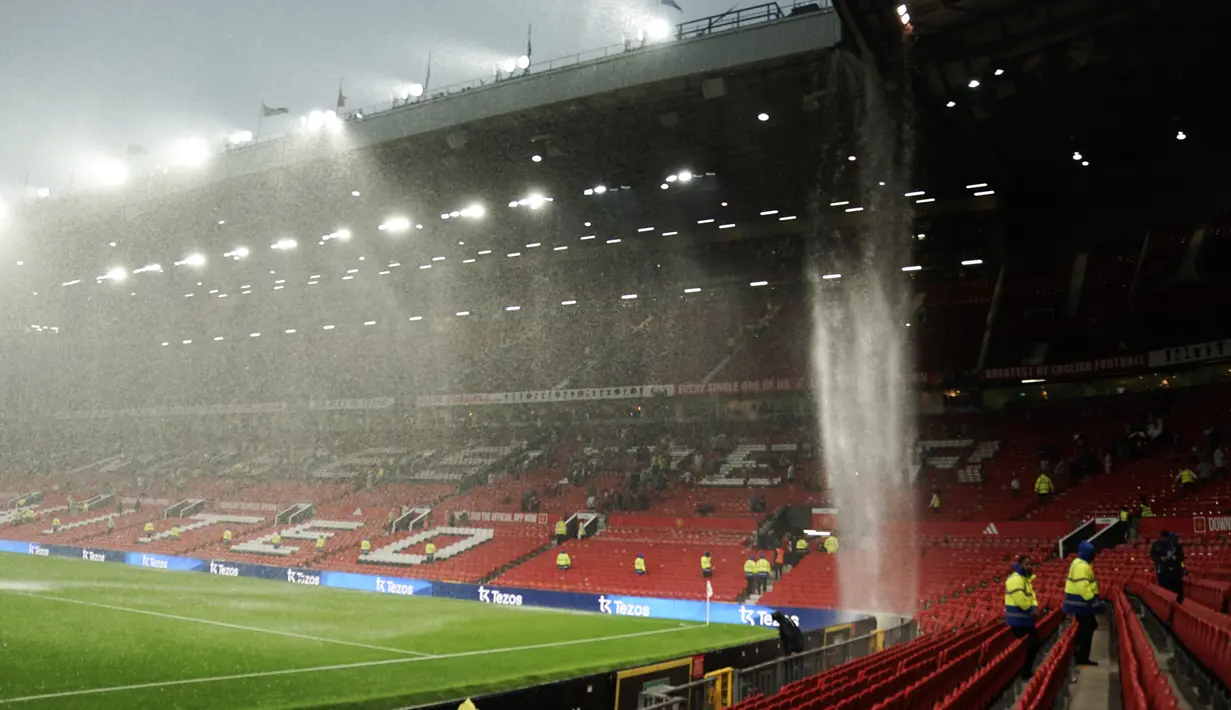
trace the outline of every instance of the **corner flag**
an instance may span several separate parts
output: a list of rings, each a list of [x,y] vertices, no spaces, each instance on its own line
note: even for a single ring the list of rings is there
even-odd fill
[[[707,579],[706,586],[706,596],[707,600],[712,598],[714,594],[711,582]]]

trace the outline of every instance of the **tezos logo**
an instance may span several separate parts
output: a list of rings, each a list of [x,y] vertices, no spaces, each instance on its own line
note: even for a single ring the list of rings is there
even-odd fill
[[[30,544],[28,550],[29,554],[39,556],[50,556],[50,552],[48,549],[36,544]]]
[[[296,584],[312,586],[318,586],[322,583],[320,575],[301,572],[291,569],[287,569],[287,581]]]
[[[81,556],[83,560],[95,562],[106,562],[106,556],[102,553],[95,552],[83,548]]]
[[[414,588],[412,584],[377,577],[376,584],[376,591],[384,593],[410,596],[414,595]]]
[[[141,560],[141,566],[144,567],[162,569],[169,569],[168,560],[142,555]]]
[[[772,619],[772,612],[739,606],[740,624],[758,625],[775,628],[780,625]],[[788,617],[794,623],[798,626],[800,617],[793,615]]]
[[[481,602],[499,605],[516,606],[523,606],[523,597],[519,594],[515,594],[503,593],[497,590],[480,586],[478,590],[480,603]]]
[[[604,596],[600,596],[598,600],[600,613],[628,616],[650,617],[650,607],[647,605],[629,604],[615,599],[609,599]]]
[[[211,561],[209,564],[209,573],[215,575],[235,577],[239,577],[239,570],[237,567]]]

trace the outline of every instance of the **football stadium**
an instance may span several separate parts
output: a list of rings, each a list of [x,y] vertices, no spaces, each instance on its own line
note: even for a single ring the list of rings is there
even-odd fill
[[[22,93],[44,46],[95,26],[94,8],[54,0],[0,21],[19,124],[0,120],[0,496],[0,708],[430,708],[434,710],[931,710],[1231,710],[1231,202],[1221,33],[1231,6],[1151,0],[825,0],[717,6],[709,0],[509,4],[472,0],[415,9],[437,44],[394,72],[378,49],[399,35],[377,0],[356,3],[348,20],[307,2],[268,45],[243,39],[275,10],[254,5],[246,21],[192,0],[165,9],[186,35],[160,68],[139,45],[156,19],[109,7],[100,67],[142,65],[138,79],[170,71],[201,99],[193,108],[158,110],[57,177],[34,145],[79,143],[53,109],[110,136],[101,102],[54,106],[47,92]],[[248,126],[219,118],[230,108],[213,98],[226,59],[190,38],[213,32],[265,62],[250,73],[323,81],[324,105],[264,98]],[[270,55],[304,28],[346,39],[362,17],[373,40],[302,63]],[[67,46],[49,88],[93,45]]]

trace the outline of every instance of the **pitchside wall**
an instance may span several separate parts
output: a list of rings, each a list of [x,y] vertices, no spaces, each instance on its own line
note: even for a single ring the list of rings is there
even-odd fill
[[[452,583],[314,569],[290,568],[223,561],[16,541],[0,540],[0,552],[70,558],[88,561],[120,563],[152,569],[199,572],[232,577],[250,577],[304,585],[348,589],[406,596],[432,596],[505,606],[531,606],[586,611],[617,615],[699,622],[708,620],[702,580],[698,579],[698,600],[687,600],[553,591]],[[771,616],[773,609],[761,606],[725,603],[710,603],[708,613],[710,622],[777,627]],[[865,621],[870,617],[836,610],[785,607],[780,609],[806,631]]]

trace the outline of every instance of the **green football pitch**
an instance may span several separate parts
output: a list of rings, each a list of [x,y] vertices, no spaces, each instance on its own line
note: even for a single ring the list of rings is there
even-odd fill
[[[153,571],[116,564],[5,554],[0,555],[0,710],[35,708],[388,708],[431,703],[652,662],[772,636],[772,631],[732,625],[702,625],[590,613],[504,607],[427,597],[412,598],[184,572]]]

